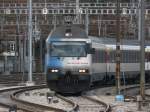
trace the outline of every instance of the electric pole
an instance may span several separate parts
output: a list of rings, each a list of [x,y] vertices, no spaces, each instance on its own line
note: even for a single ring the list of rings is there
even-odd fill
[[[29,0],[29,7],[28,8],[29,14],[28,18],[29,16],[28,21],[28,30],[29,44],[29,68],[28,81],[30,83],[32,83],[32,0]]]
[[[80,9],[79,4],[79,0],[76,0],[76,14],[77,24],[80,24]]]
[[[144,28],[145,22],[145,0],[139,0],[139,6],[140,4],[139,11],[139,29],[138,33],[139,31],[140,46],[140,53],[141,51],[140,56],[140,60],[141,58],[140,63],[140,73],[141,71],[140,76],[140,94],[143,99],[145,98],[145,26]]]
[[[120,0],[117,0],[117,4],[116,2],[117,6],[116,13],[116,37],[117,35],[116,40],[116,78],[115,76],[116,80],[116,94],[119,95],[120,93],[120,58],[121,54],[120,49]]]
[[[87,35],[89,34],[89,18],[88,9],[86,9],[85,22],[85,27]]]

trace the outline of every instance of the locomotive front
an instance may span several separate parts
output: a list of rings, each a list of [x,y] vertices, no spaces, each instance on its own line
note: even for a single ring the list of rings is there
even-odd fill
[[[47,49],[48,49],[46,57],[46,74],[47,84],[50,89],[61,93],[77,93],[86,90],[90,86],[91,74],[90,76],[91,69],[90,71],[91,61],[91,51],[92,51],[90,47],[91,43],[89,39],[84,35],[84,38],[81,38],[81,35],[79,37],[76,32],[76,34],[72,33],[71,36],[66,38],[66,34],[65,36],[62,35],[61,38],[59,38],[55,36],[55,38],[52,38],[52,34],[50,37],[51,37],[47,42]],[[82,34],[83,35],[80,30],[79,34]],[[73,29],[76,30],[76,29],[77,28]]]

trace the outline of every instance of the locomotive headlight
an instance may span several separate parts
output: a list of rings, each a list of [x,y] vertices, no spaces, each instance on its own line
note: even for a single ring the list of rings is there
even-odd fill
[[[51,72],[55,72],[55,69],[52,69]]]
[[[58,69],[52,69],[51,72],[56,72],[54,73],[58,72]]]
[[[58,72],[58,69],[53,70],[56,72]]]
[[[56,73],[60,71],[57,69],[49,69],[49,72],[54,73]]]
[[[79,73],[88,73],[88,69],[79,69]]]

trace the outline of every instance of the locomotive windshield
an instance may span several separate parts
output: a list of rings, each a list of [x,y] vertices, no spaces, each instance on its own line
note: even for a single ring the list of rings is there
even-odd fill
[[[50,46],[50,54],[51,56],[66,57],[85,57],[86,55],[86,43],[82,42],[52,42]]]

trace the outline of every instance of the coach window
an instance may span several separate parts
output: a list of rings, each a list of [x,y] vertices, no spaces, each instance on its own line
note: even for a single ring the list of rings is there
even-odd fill
[[[98,63],[102,60],[100,60],[100,55],[99,57],[100,53],[101,55],[100,50],[97,50],[96,57],[96,63]]]
[[[138,52],[137,50],[135,56],[136,54],[136,64],[138,61]]]
[[[102,63],[105,63],[105,50],[102,50]]]
[[[124,59],[123,54],[123,50],[121,53],[121,62],[122,64]]]
[[[124,62],[127,63],[128,63],[128,56],[129,52],[125,50],[124,53]]]
[[[149,63],[150,60],[150,52],[148,52],[148,54],[147,59]]]
[[[109,53],[108,62],[112,62],[112,51],[109,51]]]
[[[127,58],[127,62],[130,63],[131,63],[131,53],[129,49],[128,51]]]
[[[127,56],[127,62],[130,63],[131,63],[131,53],[132,52],[128,51]]]
[[[137,57],[136,52],[135,50],[134,55],[135,59],[134,57],[134,63],[136,63],[136,59]]]
[[[127,54],[125,50],[122,52],[122,62],[125,63],[126,61],[126,54]]]
[[[97,54],[96,55],[96,61],[97,63],[101,63],[105,61],[103,60],[104,58],[103,54],[104,55],[102,50],[98,50]]]
[[[94,55],[93,53],[92,59],[95,64],[96,61],[96,56],[97,50]]]
[[[134,56],[135,57],[134,60],[135,64],[137,61],[137,51],[135,51]]]
[[[129,58],[129,63],[132,63],[133,62],[132,57],[133,50],[132,53],[129,49],[128,53],[129,51],[128,60]]]
[[[122,51],[124,52],[122,54],[124,55],[122,55],[124,64],[126,61],[126,51]]]
[[[131,63],[135,63],[136,57],[136,52],[134,51],[130,51],[130,61]]]
[[[134,56],[132,56],[134,53],[134,51],[130,52],[132,51],[129,51],[129,63],[132,63],[133,62],[132,57]]]
[[[121,57],[121,63],[124,63],[124,52],[123,50],[121,55],[122,59]]]
[[[97,63],[101,62],[101,52],[102,51],[98,50],[96,56],[96,61]]]
[[[136,51],[136,62],[139,62],[139,53],[140,52]]]
[[[97,63],[98,57],[98,50],[97,50],[94,56],[94,62]]]
[[[137,63],[137,51],[135,51],[135,63]]]
[[[100,50],[99,59],[102,64],[103,61],[103,52],[104,51]]]
[[[148,52],[148,61],[150,61],[150,52]]]
[[[114,62],[115,58],[115,51],[111,51],[110,54],[110,61],[113,62]]]
[[[100,54],[101,56],[101,54],[99,50],[98,51],[97,49],[96,60],[97,63],[101,62]]]
[[[93,53],[92,59],[95,64],[97,60],[97,49],[94,55]]]
[[[99,50],[98,53],[97,58],[97,62],[100,62],[101,64],[102,60],[102,54],[103,56],[102,50]]]
[[[130,63],[131,63],[131,54],[130,50],[128,50],[127,57],[127,62]]]
[[[103,63],[105,63],[105,50],[103,50]]]
[[[113,54],[114,51],[110,51],[109,54],[109,62],[113,62],[113,56],[114,52]]]
[[[134,51],[129,51],[129,63],[132,63],[133,61],[133,57]]]
[[[133,63],[135,62],[135,51],[130,51],[130,56],[131,60],[130,58],[132,64]]]
[[[146,57],[148,63],[150,60],[150,52],[146,52]]]
[[[135,63],[139,62],[138,61],[138,51],[135,51]]]

